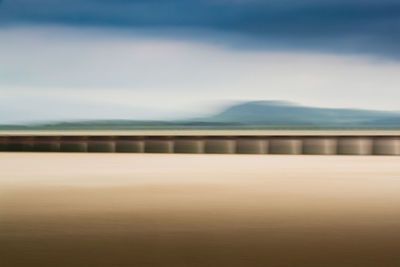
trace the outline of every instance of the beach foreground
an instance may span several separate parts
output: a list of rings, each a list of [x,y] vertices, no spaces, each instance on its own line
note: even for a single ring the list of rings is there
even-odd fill
[[[294,156],[272,155],[192,155],[120,154],[0,153],[0,267],[19,266],[169,266],[173,267],[194,266],[345,266],[351,267],[386,266],[400,266],[400,158],[387,156]]]

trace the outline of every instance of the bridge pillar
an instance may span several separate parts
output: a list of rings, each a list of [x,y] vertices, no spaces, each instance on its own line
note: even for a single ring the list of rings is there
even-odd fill
[[[373,145],[372,138],[366,137],[340,137],[338,140],[338,154],[353,155],[368,155],[372,154]]]
[[[0,137],[0,151],[7,151],[7,147],[8,139],[7,137]]]
[[[207,137],[205,141],[205,153],[216,154],[231,154],[235,153],[236,149],[236,143],[234,138],[224,137]]]
[[[144,139],[141,137],[117,137],[115,141],[115,151],[121,153],[144,153],[145,143]]]
[[[173,153],[174,151],[174,141],[169,137],[147,137],[145,141],[145,153]]]
[[[34,138],[33,151],[38,152],[56,152],[60,151],[60,138],[55,136],[39,136]]]
[[[33,143],[34,138],[29,136],[13,136],[15,137],[11,137],[7,138],[6,149],[7,151],[16,152],[26,152],[33,151]]]
[[[300,154],[302,153],[302,149],[303,143],[301,139],[296,137],[273,137],[269,139],[269,154]]]
[[[378,155],[400,155],[400,138],[396,137],[375,137],[373,141],[373,154]]]
[[[63,136],[65,137],[61,137],[60,147],[60,151],[63,152],[87,152],[87,142],[86,137],[82,136]]]
[[[332,155],[337,153],[337,139],[333,137],[320,137],[314,136],[316,137],[305,137],[303,140],[303,154],[328,155]]]
[[[181,137],[176,137],[174,140],[174,153],[204,153],[205,143],[205,141],[201,138]]]
[[[256,137],[238,137],[236,140],[236,153],[241,154],[264,154],[268,153],[268,142],[266,138]]]
[[[88,147],[87,148],[88,152],[108,152],[110,153],[115,152],[115,143],[113,137],[103,136],[94,136],[89,138],[87,143]]]

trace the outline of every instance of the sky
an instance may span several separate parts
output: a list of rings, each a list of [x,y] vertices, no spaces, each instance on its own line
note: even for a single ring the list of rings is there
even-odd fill
[[[0,0],[0,124],[43,121],[99,119],[168,119],[196,117],[213,113],[232,102],[259,100],[284,100],[315,107],[356,108],[400,111],[400,1],[393,0],[196,0]]]

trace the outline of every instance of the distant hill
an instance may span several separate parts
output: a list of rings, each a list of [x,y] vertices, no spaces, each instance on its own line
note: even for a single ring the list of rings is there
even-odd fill
[[[351,127],[371,126],[370,127],[378,126],[382,127],[387,126],[393,126],[400,127],[400,112],[390,112],[354,109],[340,109],[318,108],[301,106],[287,102],[277,101],[253,101],[232,106],[213,116],[199,120],[213,122],[238,123],[262,125],[268,124],[275,125],[303,125]]]
[[[0,125],[0,130],[115,130],[172,129],[351,129],[400,129],[400,112],[393,112],[353,109],[342,109],[320,108],[302,106],[287,102],[277,101],[253,101],[230,106],[219,113],[212,116],[185,120],[167,121],[114,120],[97,120],[66,122],[44,123],[40,124],[20,125]]]

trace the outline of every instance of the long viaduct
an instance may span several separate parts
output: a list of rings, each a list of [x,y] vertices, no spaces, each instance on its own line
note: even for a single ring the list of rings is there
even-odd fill
[[[123,132],[111,131],[65,132],[0,132],[0,151],[17,152],[74,152],[131,153],[198,153],[221,154],[304,154],[327,155],[400,155],[400,132],[394,131],[263,131],[249,131],[135,131]]]

